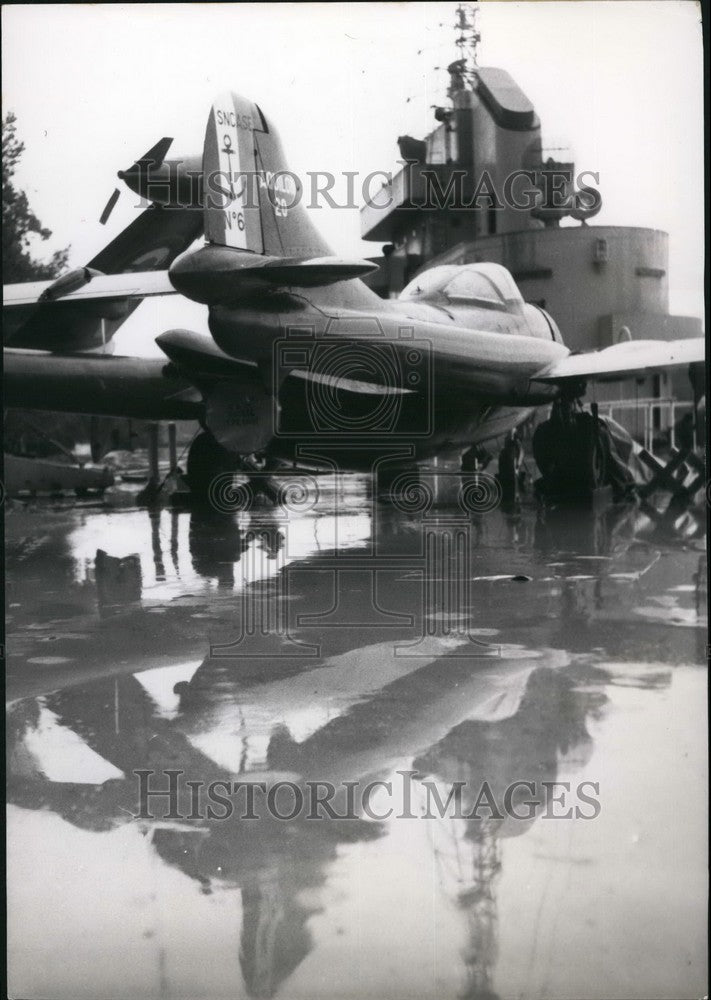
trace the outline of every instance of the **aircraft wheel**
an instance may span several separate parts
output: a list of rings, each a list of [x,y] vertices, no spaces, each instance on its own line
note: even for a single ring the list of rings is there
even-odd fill
[[[500,452],[498,462],[498,480],[502,490],[504,500],[508,502],[517,500],[522,481],[523,448],[514,432],[509,436]]]
[[[590,425],[587,429],[581,455],[581,477],[586,489],[592,491],[604,485],[606,481],[607,464],[604,443],[598,430],[594,425]]]
[[[540,423],[535,429],[532,440],[533,457],[544,481],[549,483],[555,474],[556,460],[556,434],[550,419]]]
[[[239,459],[221,446],[209,432],[202,432],[193,440],[188,453],[187,462],[186,477],[192,496],[198,503],[208,503],[210,486],[217,475],[225,473],[236,472],[239,467]]]

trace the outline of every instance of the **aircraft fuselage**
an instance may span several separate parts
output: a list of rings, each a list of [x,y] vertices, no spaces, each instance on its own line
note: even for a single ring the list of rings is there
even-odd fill
[[[531,381],[531,377],[569,352],[562,343],[532,332],[525,315],[468,307],[455,311],[417,303],[377,301],[378,309],[346,308],[312,300],[308,289],[298,294],[276,294],[250,307],[213,306],[210,311],[210,330],[217,345],[229,356],[256,365],[278,401],[273,410],[274,435],[265,451],[282,459],[294,459],[296,451],[326,445],[330,454],[344,444],[343,459],[353,466],[368,466],[368,452],[407,441],[419,459],[500,437],[529,417],[533,407],[552,401],[557,390]],[[339,304],[344,301],[344,282],[338,292]],[[366,447],[362,459],[358,460],[359,445]]]

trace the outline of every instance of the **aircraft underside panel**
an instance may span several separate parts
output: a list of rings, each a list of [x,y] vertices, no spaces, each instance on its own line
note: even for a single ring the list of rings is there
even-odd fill
[[[324,456],[323,466],[335,461],[336,467],[369,470],[378,455],[402,455],[396,462],[405,466],[447,451],[463,450],[474,444],[483,444],[504,436],[534,413],[534,407],[494,405],[474,397],[455,399],[443,394],[430,411],[428,402],[419,395],[381,396],[339,391],[314,392],[314,385],[292,377],[282,385],[278,406],[273,411],[275,433],[265,451],[274,457],[289,461],[306,456]]]

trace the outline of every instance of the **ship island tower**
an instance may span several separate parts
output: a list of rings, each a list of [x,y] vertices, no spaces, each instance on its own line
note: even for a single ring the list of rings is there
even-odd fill
[[[421,140],[407,135],[398,138],[402,169],[361,210],[361,238],[384,243],[381,254],[372,258],[381,268],[368,282],[382,297],[395,297],[420,270],[439,265],[490,261],[503,264],[512,274],[525,298],[552,313],[572,351],[600,349],[625,339],[664,339],[701,336],[701,319],[669,313],[668,233],[650,228],[589,224],[601,207],[601,196],[583,190],[596,188],[594,179],[577,177],[574,163],[555,160],[542,145],[541,124],[533,104],[505,69],[478,65],[477,4],[459,4],[455,21],[457,57],[449,66],[448,104],[434,108],[435,128]],[[600,386],[596,394],[599,401],[691,399],[691,389],[685,373],[652,376],[642,384],[621,383]],[[653,431],[665,430],[673,411],[652,406]],[[634,433],[639,429],[639,412],[622,409],[614,415]],[[520,173],[508,192],[523,208],[506,202],[506,179]]]

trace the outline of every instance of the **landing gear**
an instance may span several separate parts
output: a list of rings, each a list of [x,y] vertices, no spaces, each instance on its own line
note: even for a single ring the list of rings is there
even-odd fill
[[[228,506],[238,501],[232,495],[229,482],[220,482],[220,477],[233,476],[242,473],[248,481],[240,487],[240,495],[244,498],[244,508],[248,510],[259,496],[264,497],[269,504],[279,503],[279,493],[271,478],[274,465],[267,460],[258,459],[254,456],[242,457],[227,450],[207,431],[203,431],[194,440],[188,452],[186,477],[193,502],[199,505],[212,504],[223,510],[223,503]]]
[[[515,428],[508,435],[499,455],[497,479],[501,488],[503,503],[514,504],[518,501],[524,486],[525,477],[524,462],[524,452],[522,444]]]
[[[209,432],[203,431],[193,441],[188,451],[186,478],[194,501],[203,504],[208,502],[210,494],[210,486],[219,474],[236,473],[241,467],[239,458],[222,447]]]
[[[258,459],[254,456],[250,456],[242,461],[241,467],[243,472],[248,475],[248,489],[251,506],[260,495],[272,506],[278,506],[280,502],[280,496],[279,491],[273,480],[272,475],[275,464],[265,459]]]
[[[595,405],[592,413],[584,412],[578,401],[562,399],[553,404],[550,419],[539,425],[534,434],[532,443],[534,457],[542,476],[541,488],[546,497],[570,500],[591,498],[596,492],[608,484],[608,446],[603,425],[599,421]]]

